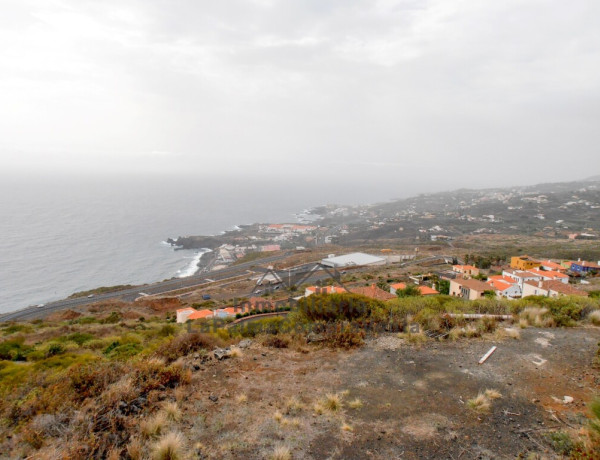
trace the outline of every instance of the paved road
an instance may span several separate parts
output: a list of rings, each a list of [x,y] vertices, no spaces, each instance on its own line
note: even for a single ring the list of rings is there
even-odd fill
[[[46,316],[47,314],[65,309],[108,300],[117,300],[132,301],[139,297],[141,293],[150,294],[159,294],[179,289],[208,284],[212,281],[217,281],[245,274],[254,266],[267,264],[286,258],[290,253],[284,253],[232,266],[221,270],[198,274],[190,277],[173,279],[95,296],[91,298],[87,297],[68,299],[48,303],[43,307],[31,307],[21,310],[5,314],[0,316],[0,321],[30,320]]]

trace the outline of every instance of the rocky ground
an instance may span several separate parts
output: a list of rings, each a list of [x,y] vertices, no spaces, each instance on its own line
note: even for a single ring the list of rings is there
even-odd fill
[[[384,335],[369,339],[367,345],[354,351],[334,351],[298,344],[282,349],[264,347],[256,341],[230,359],[218,360],[197,355],[187,363],[195,369],[192,385],[181,398],[184,435],[201,458],[268,458],[279,446],[290,450],[292,458],[306,459],[475,458],[508,458],[536,453],[545,458],[557,457],[546,434],[553,431],[566,431],[575,437],[586,422],[586,404],[599,391],[600,375],[593,365],[600,338],[600,328],[547,329],[522,329],[520,339],[478,339],[453,342],[429,342],[419,345],[407,343],[396,335]],[[501,397],[492,400],[489,411],[478,412],[469,407],[468,401],[487,389],[497,390]],[[477,362],[493,344],[499,347],[482,366]]]

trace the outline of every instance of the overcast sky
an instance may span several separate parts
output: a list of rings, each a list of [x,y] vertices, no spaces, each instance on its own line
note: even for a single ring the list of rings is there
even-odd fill
[[[0,11],[0,170],[144,172],[294,172],[300,176],[320,171],[331,175],[440,178],[445,186],[520,184],[580,178],[600,173],[600,2],[596,0],[341,0],[255,1],[145,0],[1,0]]]

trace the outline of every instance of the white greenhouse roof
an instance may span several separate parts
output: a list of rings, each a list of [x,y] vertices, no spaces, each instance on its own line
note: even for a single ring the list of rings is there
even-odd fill
[[[382,257],[379,257],[363,253],[356,252],[344,255],[326,258],[321,261],[321,264],[332,267],[342,267],[366,265],[382,264],[386,264],[386,259]]]

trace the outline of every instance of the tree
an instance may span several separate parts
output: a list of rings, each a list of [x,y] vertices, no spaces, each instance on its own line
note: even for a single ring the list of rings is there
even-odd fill
[[[403,298],[407,297],[420,296],[421,292],[418,286],[413,284],[409,284],[403,289],[397,290],[396,293],[398,297]]]
[[[450,289],[450,281],[441,279],[437,282],[437,289],[440,294],[449,295]]]
[[[492,290],[486,290],[483,292],[483,296],[487,298],[496,298],[496,291]]]

